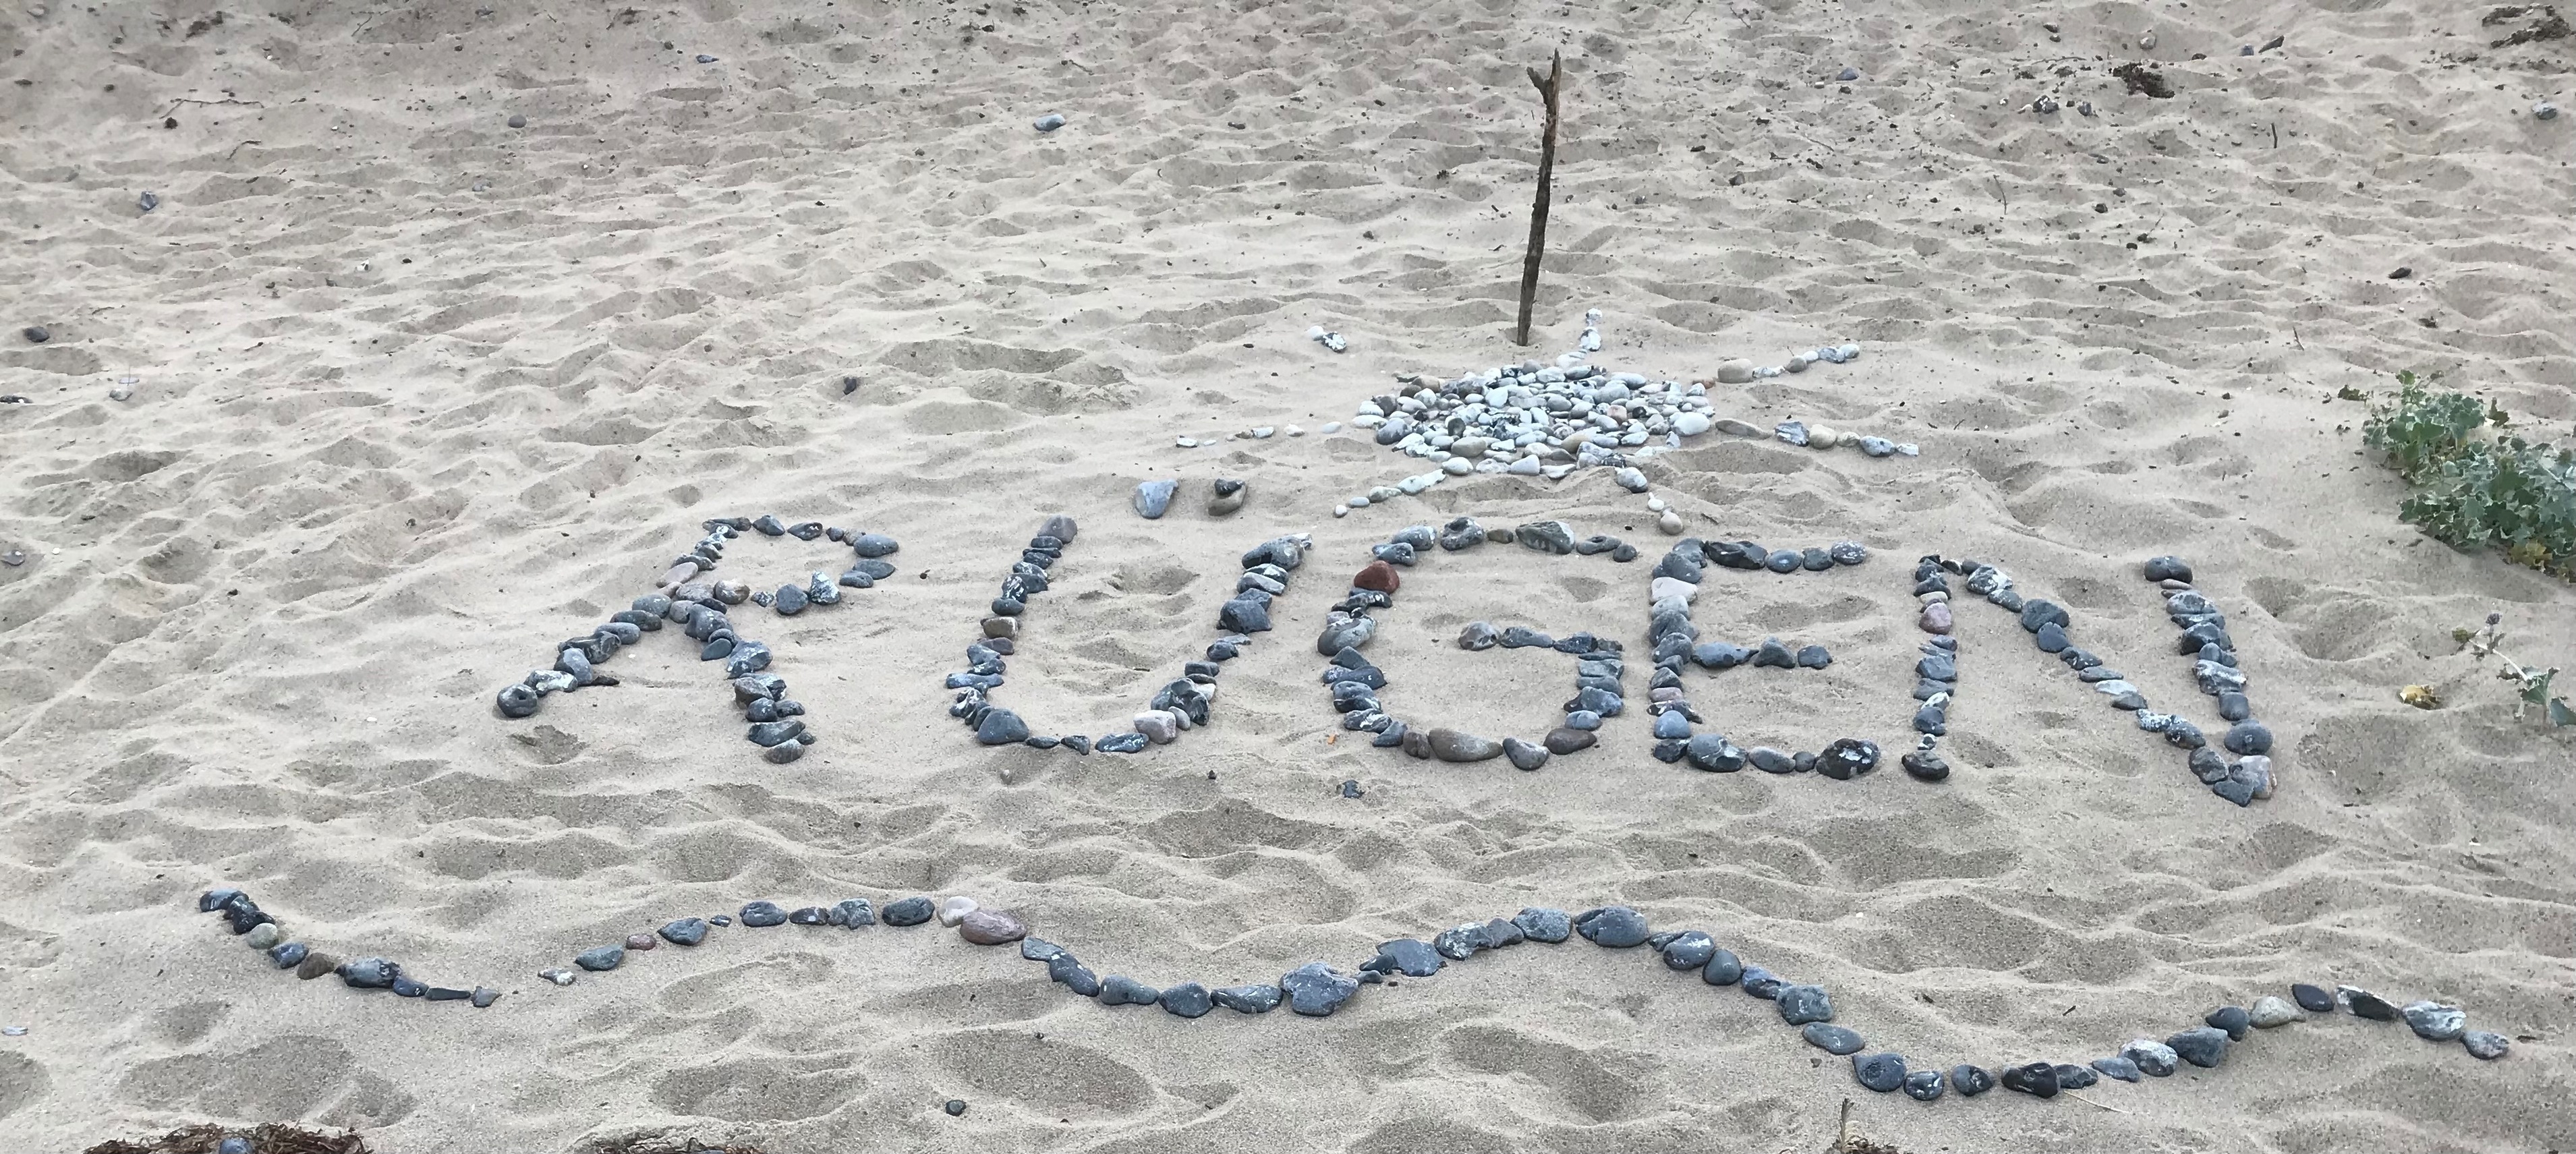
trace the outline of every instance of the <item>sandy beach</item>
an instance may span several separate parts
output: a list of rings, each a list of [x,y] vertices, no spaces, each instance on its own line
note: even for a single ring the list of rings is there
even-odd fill
[[[2493,612],[2524,659],[2576,667],[2576,587],[2401,524],[2402,483],[2363,450],[2360,424],[2399,370],[2438,373],[2563,443],[2576,419],[2576,115],[2576,72],[2546,13],[2405,1],[2004,3],[796,3],[88,6],[52,2],[0,12],[0,406],[0,639],[0,1024],[0,1148],[60,1154],[200,1123],[355,1128],[375,1152],[911,1151],[1826,1151],[1849,1098],[1854,1130],[1904,1152],[2576,1151],[2576,731],[2542,725],[2452,639]],[[1870,549],[1860,568],[1710,577],[1694,614],[1705,637],[1828,646],[1830,668],[1688,676],[1711,728],[1787,749],[1869,737],[1890,764],[1852,782],[1663,764],[1639,709],[1538,771],[1410,759],[1340,729],[1314,640],[1371,546],[1412,524],[1564,522],[1636,545],[1635,564],[1490,545],[1410,567],[1370,649],[1389,709],[1500,737],[1559,725],[1568,658],[1453,644],[1471,620],[1621,640],[1643,695],[1649,570],[1675,539],[1609,471],[1464,477],[1335,517],[1336,505],[1424,468],[1342,422],[1407,372],[1443,379],[1568,350],[1599,308],[1605,369],[1702,382],[1717,416],[1867,431],[1921,447],[1886,459],[1710,433],[1638,464],[1695,538]],[[1766,1003],[1623,949],[1525,943],[1364,990],[1330,1017],[1172,1014],[1075,998],[1031,960],[930,927],[727,929],[557,988],[536,973],[675,918],[917,895],[970,895],[1094,966],[1153,985],[1254,983],[1527,908],[1625,905],[1832,994],[1837,1022],[1923,1066],[2088,1060],[2304,981],[2453,1004],[2514,1047],[2495,1062],[2342,1012],[2252,1034],[2219,1067],[2041,1099],[1873,1094]],[[535,718],[496,717],[494,694],[630,603],[717,518],[766,514],[896,537],[891,576],[792,618],[742,606],[820,739],[790,765],[764,761],[719,673],[669,629],[603,665],[623,683],[548,697]],[[1989,607],[1962,603],[1947,782],[1900,773],[1920,632],[1908,574],[1925,553],[2003,564],[2147,696],[2221,731],[2140,563],[2179,554],[2226,618],[2273,748],[2274,796],[2233,806]],[[1247,548],[1286,533],[1313,537],[1275,626],[1226,667],[1209,724],[1135,756],[978,746],[941,688],[1029,535],[1059,512],[1082,526],[1021,624],[1003,701],[1045,733],[1114,733],[1209,643]],[[196,910],[207,888],[242,887],[301,941],[502,996],[485,1010],[295,979]],[[1565,54],[1564,122],[1534,345],[1511,343],[1538,141],[1529,65]],[[745,534],[717,573],[765,589],[850,565],[845,545]],[[1858,360],[1717,385],[1717,364],[1851,341]],[[1168,516],[1140,519],[1130,495],[1156,477],[1182,483]],[[1249,482],[1240,512],[1208,512],[1217,478]],[[2110,74],[2136,61],[2171,85],[2158,99]]]

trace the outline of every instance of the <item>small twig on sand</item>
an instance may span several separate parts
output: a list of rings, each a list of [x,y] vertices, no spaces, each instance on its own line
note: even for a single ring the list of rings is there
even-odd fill
[[[230,150],[229,150],[225,159],[229,162],[238,151],[240,147],[248,145],[261,144],[262,141],[255,139],[247,139],[238,143]]]
[[[1838,1135],[1833,1148],[1833,1154],[1848,1154],[1851,1140],[1851,1117],[1853,1105],[1852,1100],[1847,1097],[1841,1103]]]
[[[2007,214],[2009,210],[2009,202],[1998,177],[1990,177],[1995,191],[2002,205],[2002,211]]]
[[[2279,138],[2277,122],[2273,122],[2270,126],[2272,141],[2272,147],[2276,150],[2279,146]]]
[[[1554,153],[1559,123],[1559,101],[1562,59],[1561,52],[1552,54],[1551,70],[1543,77],[1534,67],[1527,70],[1530,80],[1543,97],[1545,109],[1542,143],[1529,241],[1524,263],[1516,331],[1516,344],[1529,345],[1535,293],[1540,272],[1549,205]]]
[[[219,100],[210,100],[195,98],[174,98],[170,106],[164,109],[160,115],[166,117],[182,105],[216,106],[221,105],[235,105],[255,107],[265,107],[260,102],[242,100],[230,97]]]
[[[2134,1112],[2085,1097],[2072,1091],[2060,1090],[2062,1095],[2108,1111],[2125,1114],[2131,1114]]]

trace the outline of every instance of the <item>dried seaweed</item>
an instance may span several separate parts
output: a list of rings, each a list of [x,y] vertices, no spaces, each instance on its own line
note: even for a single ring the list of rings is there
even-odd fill
[[[181,1128],[155,1139],[137,1141],[113,1140],[88,1148],[83,1154],[214,1154],[223,1138],[234,1136],[248,1137],[259,1154],[371,1154],[371,1149],[356,1132],[334,1135],[285,1124],[269,1123],[245,1131],[209,1123]]]

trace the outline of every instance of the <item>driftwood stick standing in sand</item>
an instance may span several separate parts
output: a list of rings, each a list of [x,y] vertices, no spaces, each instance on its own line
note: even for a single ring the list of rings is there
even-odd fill
[[[1545,116],[1530,235],[1523,269],[1515,343],[1529,345],[1533,306],[1540,271],[1550,199],[1550,188],[1559,119],[1559,99],[1562,61],[1560,52],[1552,55],[1551,69],[1544,77],[1533,67],[1527,73],[1545,101]]]

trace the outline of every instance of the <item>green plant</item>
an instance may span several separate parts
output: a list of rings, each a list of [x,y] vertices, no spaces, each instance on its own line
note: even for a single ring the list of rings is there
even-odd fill
[[[2402,501],[2399,515],[2441,541],[2463,548],[2490,546],[2503,551],[2510,560],[2565,578],[2576,579],[2576,452],[2510,435],[2487,441],[2476,436],[2486,426],[2506,427],[2511,417],[2492,404],[2461,393],[2433,390],[2434,378],[2399,373],[2400,392],[2394,400],[2373,406],[2364,426],[2365,444],[2383,453],[2390,465],[2419,490]]]
[[[2552,681],[2560,671],[2557,667],[2535,670],[2497,652],[2502,640],[2501,614],[2490,612],[2482,630],[2455,629],[2454,634],[2477,661],[2493,655],[2500,661],[2499,679],[2515,683],[2519,688],[2515,717],[2519,719],[2532,707],[2539,707],[2544,720],[2555,726],[2576,726],[2576,709],[2572,709],[2564,697],[2552,695]]]

